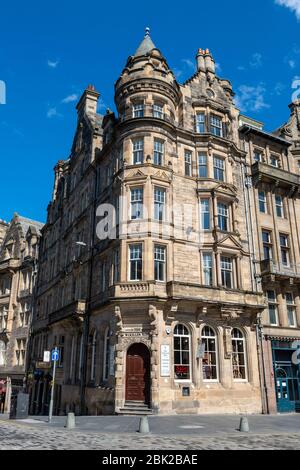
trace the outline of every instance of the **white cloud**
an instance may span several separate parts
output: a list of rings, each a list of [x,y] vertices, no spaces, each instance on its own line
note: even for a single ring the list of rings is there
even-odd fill
[[[277,82],[274,87],[274,91],[277,96],[280,96],[286,88],[286,87],[283,83],[279,82]]]
[[[47,117],[49,118],[58,117],[62,117],[62,115],[58,112],[56,107],[52,107],[54,108],[49,108],[47,112]]]
[[[196,70],[196,67],[195,62],[189,59],[182,59],[182,61],[186,66],[187,64],[187,67],[193,70]]]
[[[293,69],[296,67],[296,61],[292,59],[291,58],[288,62],[288,64],[292,70]]]
[[[77,101],[78,97],[78,95],[76,94],[73,94],[69,95],[62,100],[62,103],[66,104],[72,102]]]
[[[54,61],[48,60],[47,63],[50,68],[56,68],[58,66],[59,62],[58,60]]]
[[[275,0],[275,3],[279,5],[284,6],[288,8],[294,13],[296,13],[295,14],[299,21],[300,19],[300,0]]]
[[[258,112],[265,108],[269,108],[271,106],[265,102],[265,94],[266,90],[263,84],[261,83],[256,86],[252,86],[242,85],[238,88],[238,92],[235,98],[235,104],[242,112],[246,112],[250,111],[254,112]]]
[[[262,65],[262,54],[258,53],[254,53],[253,55],[252,53],[251,59],[249,63],[251,67],[256,68],[260,68]]]

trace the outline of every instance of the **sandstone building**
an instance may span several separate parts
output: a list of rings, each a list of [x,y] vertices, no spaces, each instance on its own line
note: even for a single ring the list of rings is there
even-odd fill
[[[6,391],[6,408],[9,408],[10,395],[23,389],[25,378],[26,354],[30,323],[32,317],[33,293],[37,267],[38,246],[42,224],[15,214],[9,225],[0,220],[0,391]]]
[[[216,76],[214,59],[208,50],[199,49],[196,59],[197,71],[185,84],[179,84],[161,52],[156,49],[147,30],[145,37],[133,56],[129,58],[115,85],[116,114],[108,110],[104,117],[97,113],[98,92],[91,85],[85,90],[77,106],[78,122],[70,157],[56,165],[53,196],[42,235],[30,357],[28,385],[31,393],[31,413],[42,414],[48,413],[52,372],[50,364],[41,364],[43,352],[57,346],[60,352],[56,378],[54,412],[60,414],[68,412],[95,414],[148,412],[165,414],[188,413],[257,413],[276,410],[276,401],[272,354],[273,342],[289,341],[300,334],[296,266],[299,255],[297,220],[298,195],[297,138],[299,126],[285,134],[286,127],[273,134],[265,133],[259,123],[241,115],[234,102],[234,94],[230,82]],[[291,265],[286,276],[271,271],[271,254],[266,261],[263,230],[275,232],[278,255],[280,251],[280,233],[295,238],[295,245],[287,244]],[[276,297],[272,302],[281,313],[279,324],[270,326],[269,277]],[[291,287],[295,324],[288,324],[289,311],[284,307],[283,294],[287,282]],[[279,221],[273,214],[279,204],[274,189],[285,199],[287,217]],[[267,220],[259,211],[262,190],[266,196],[270,213]]]

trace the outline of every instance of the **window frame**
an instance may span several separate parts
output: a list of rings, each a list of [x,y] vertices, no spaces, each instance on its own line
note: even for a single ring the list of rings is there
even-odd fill
[[[129,282],[139,282],[143,280],[143,244],[141,243],[131,243],[128,245],[129,257],[128,255],[129,261],[128,274],[128,278]],[[132,273],[131,266],[132,266],[131,262],[135,262],[135,272],[138,273],[140,271],[141,275],[140,278],[135,278],[133,279],[131,275]],[[137,246],[140,250],[140,258],[131,258],[132,252],[133,247],[137,248]],[[140,263],[140,269],[138,267],[138,266],[139,261]]]
[[[218,341],[218,337],[216,332],[214,328],[213,328],[209,325],[203,325],[201,332],[201,346],[203,343],[203,339],[207,340],[206,343],[208,344],[209,339],[214,339],[215,345],[215,353],[216,361],[215,366],[209,366],[211,367],[215,367],[216,373],[216,379],[205,379],[204,377],[203,362],[204,356],[202,359],[202,377],[203,383],[219,383],[220,379],[219,374],[219,360]],[[203,333],[206,328],[211,330],[214,334],[213,336],[208,335],[204,335]],[[204,353],[204,355],[206,351],[206,347]],[[212,351],[207,351],[210,352],[214,352]]]
[[[144,162],[144,141],[143,137],[142,139],[137,138],[132,140],[132,159],[133,165],[142,165]]]
[[[187,383],[191,383],[192,381],[192,348],[191,350],[192,342],[192,336],[189,328],[183,323],[177,323],[174,328],[173,335],[173,368],[174,380],[177,384],[178,382]],[[180,364],[175,363],[175,351],[178,351],[182,354],[182,352],[184,352],[188,351],[188,362],[189,378],[176,378],[175,367],[178,366],[184,366],[188,365],[183,363],[182,358]],[[183,338],[188,338],[189,340],[189,346],[188,350],[186,350],[182,349],[182,344],[180,340],[180,345],[181,349],[177,350],[178,349],[175,350],[175,338],[178,338],[176,337]],[[187,330],[188,334],[182,334],[182,335],[175,333],[176,329],[179,325],[183,327]]]
[[[232,356],[231,360],[232,368],[232,372],[233,382],[238,383],[245,383],[249,382],[248,358],[247,351],[247,344],[245,334],[240,328],[238,328],[234,327],[231,332]],[[243,344],[244,367],[245,371],[245,378],[241,379],[242,378],[234,378],[234,366],[233,362],[234,352],[233,341],[237,342],[242,340]],[[242,335],[242,339],[241,337],[234,337],[233,334],[234,330],[238,331]]]
[[[153,259],[154,263],[154,279],[156,282],[160,282],[165,283],[166,281],[166,276],[167,272],[166,268],[167,258],[167,249],[166,245],[158,244],[160,243],[154,243]],[[155,256],[157,256],[157,249],[162,249],[163,253],[163,258],[165,259],[159,259]],[[160,274],[160,267],[162,267],[163,279],[158,279],[156,275],[157,269]]]

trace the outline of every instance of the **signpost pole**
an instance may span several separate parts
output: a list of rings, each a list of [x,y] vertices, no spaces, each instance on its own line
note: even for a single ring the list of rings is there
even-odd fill
[[[52,388],[51,386],[51,396],[49,410],[49,417],[48,422],[51,423],[52,421],[53,408],[54,392],[55,379],[56,367],[56,363],[58,359],[58,350],[59,349],[55,348],[52,353],[53,367]]]

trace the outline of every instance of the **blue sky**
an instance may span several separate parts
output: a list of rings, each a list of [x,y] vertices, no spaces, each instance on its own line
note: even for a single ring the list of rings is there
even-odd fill
[[[264,122],[266,130],[273,130],[288,118],[292,92],[292,83],[300,74],[300,0],[254,0],[250,2],[237,0],[194,1],[176,2],[167,0],[144,3],[140,1],[104,2],[92,0],[88,2],[51,0],[23,2],[16,0],[1,5],[0,50],[0,80],[5,81],[7,93],[5,105],[0,104],[0,218],[9,220],[15,212],[45,222],[47,206],[50,200],[53,182],[53,168],[57,160],[69,157],[76,121],[75,106],[78,98],[89,83],[93,83],[101,94],[100,111],[104,112],[107,106],[114,109],[114,85],[129,55],[133,54],[144,35],[144,28],[149,25],[154,43],[164,54],[180,83],[192,74],[198,47],[210,49],[218,65],[218,74],[232,81],[237,100],[244,113]]]

